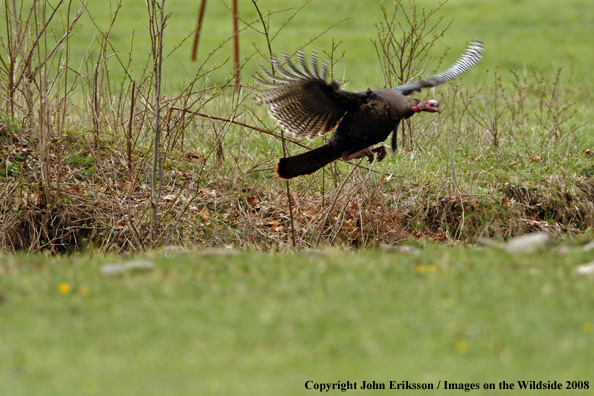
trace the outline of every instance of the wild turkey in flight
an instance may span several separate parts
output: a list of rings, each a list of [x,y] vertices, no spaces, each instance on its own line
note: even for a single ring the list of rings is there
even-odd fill
[[[283,52],[284,68],[276,57],[271,57],[272,65],[278,76],[261,67],[262,76],[253,78],[256,82],[269,89],[255,89],[258,103],[267,107],[271,116],[281,128],[299,138],[313,138],[336,129],[332,137],[320,147],[298,155],[279,159],[276,174],[283,179],[310,174],[338,159],[349,160],[366,156],[371,163],[376,152],[379,162],[386,156],[386,150],[383,145],[372,150],[368,147],[384,141],[392,131],[392,150],[396,148],[396,133],[400,120],[408,118],[419,112],[439,112],[439,103],[435,100],[420,100],[407,96],[424,88],[441,85],[467,72],[478,63],[482,56],[483,42],[475,41],[470,44],[455,64],[446,71],[426,79],[409,82],[392,89],[370,89],[360,92],[340,90],[340,83],[335,80],[327,82],[328,64],[326,60],[319,71],[317,56],[313,54],[308,65],[302,51],[298,51],[298,68],[290,59],[287,53]]]

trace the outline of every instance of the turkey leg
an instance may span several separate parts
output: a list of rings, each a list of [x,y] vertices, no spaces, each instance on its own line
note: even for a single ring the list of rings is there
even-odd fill
[[[342,159],[347,161],[360,158],[367,157],[369,162],[370,163],[374,161],[374,153],[377,153],[377,162],[382,161],[385,157],[387,153],[385,146],[382,145],[372,150],[366,148],[357,152],[350,154],[343,154]]]

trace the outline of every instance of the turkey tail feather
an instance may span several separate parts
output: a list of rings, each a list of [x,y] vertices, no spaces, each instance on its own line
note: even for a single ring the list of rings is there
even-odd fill
[[[276,172],[279,178],[284,179],[290,179],[298,176],[311,174],[328,164],[338,159],[340,156],[335,154],[333,148],[327,145],[324,145],[316,149],[294,156],[279,159]]]

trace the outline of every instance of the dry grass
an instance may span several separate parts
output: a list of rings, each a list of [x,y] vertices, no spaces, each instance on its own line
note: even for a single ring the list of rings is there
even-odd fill
[[[55,252],[67,251],[89,241],[103,250],[119,252],[152,248],[157,245],[192,245],[213,246],[224,245],[245,246],[257,249],[285,249],[291,245],[290,218],[287,206],[286,192],[277,181],[270,185],[250,182],[240,170],[231,177],[218,177],[208,184],[196,179],[195,168],[206,167],[202,158],[187,158],[189,169],[183,172],[173,167],[166,175],[166,180],[159,206],[161,221],[155,240],[150,240],[150,186],[146,183],[97,177],[87,178],[46,188],[37,181],[36,172],[23,172],[17,180],[3,182],[1,197],[3,205],[1,230],[3,250],[27,250],[50,249]],[[532,186],[505,184],[491,195],[454,193],[443,195],[424,186],[405,183],[393,191],[386,191],[386,179],[364,169],[357,169],[342,189],[293,191],[296,243],[300,247],[333,244],[360,247],[376,246],[382,243],[402,243],[410,239],[425,238],[442,241],[472,240],[476,236],[505,237],[542,229],[557,235],[584,233],[594,222],[594,179],[584,178],[573,182],[557,176]],[[56,162],[49,168],[56,174],[75,174],[82,169]],[[40,159],[29,157],[26,161],[28,167],[40,169]],[[212,177],[213,170],[206,170],[202,175]]]

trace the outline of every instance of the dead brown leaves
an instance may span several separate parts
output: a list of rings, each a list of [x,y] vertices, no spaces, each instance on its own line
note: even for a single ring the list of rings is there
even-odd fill
[[[273,178],[268,185],[220,178],[206,185],[196,181],[192,166],[188,172],[170,168],[161,197],[159,230],[151,233],[149,215],[151,193],[148,184],[124,171],[109,173],[92,174],[82,165],[59,162],[57,154],[47,155],[47,174],[53,181],[53,185],[42,187],[38,182],[41,169],[39,157],[30,150],[11,148],[9,159],[26,163],[16,170],[24,173],[19,182],[3,179],[0,190],[4,210],[0,212],[0,248],[11,250],[35,250],[49,248],[57,252],[79,246],[87,240],[103,250],[118,252],[147,249],[158,245],[247,246],[265,250],[291,246],[292,232],[286,190]],[[594,183],[591,179],[577,180],[573,184],[561,179],[551,179],[531,187],[507,184],[489,194],[441,194],[427,186],[404,185],[394,192],[388,188],[392,182],[378,178],[359,178],[348,181],[340,193],[331,189],[321,192],[309,188],[304,191],[292,190],[293,216],[297,246],[312,247],[317,243],[361,247],[398,244],[410,239],[423,239],[432,241],[468,240],[477,235],[505,237],[529,231],[542,230],[561,232],[569,230],[586,230],[594,221]],[[199,153],[187,151],[182,160],[196,164],[203,160]],[[530,153],[524,161],[541,162],[545,160],[541,155]],[[584,157],[593,155],[585,150]]]

